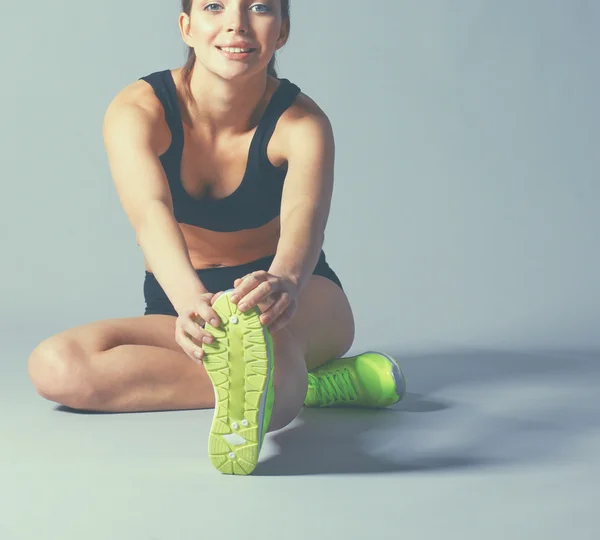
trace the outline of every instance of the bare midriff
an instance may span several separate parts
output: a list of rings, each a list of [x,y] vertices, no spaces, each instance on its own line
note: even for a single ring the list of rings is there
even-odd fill
[[[277,217],[270,222],[263,226],[253,229],[231,232],[217,232],[190,225],[178,223],[187,245],[192,266],[197,270],[210,268],[241,265],[275,254],[280,234],[280,219]],[[152,271],[146,258],[144,262],[147,272]]]

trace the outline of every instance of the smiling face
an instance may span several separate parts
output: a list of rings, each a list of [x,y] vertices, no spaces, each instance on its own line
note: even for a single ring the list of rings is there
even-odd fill
[[[282,0],[221,0],[217,1],[193,0],[188,15],[184,12],[179,16],[180,28],[184,41],[195,50],[196,58],[206,69],[223,77],[228,78],[243,74],[259,72],[266,69],[274,53],[286,43],[288,32],[288,20],[282,14]]]

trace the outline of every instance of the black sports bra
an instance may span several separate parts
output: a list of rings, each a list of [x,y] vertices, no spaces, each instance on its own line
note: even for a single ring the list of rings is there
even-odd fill
[[[150,74],[141,78],[151,85],[164,108],[167,122],[172,136],[171,146],[160,158],[168,180],[172,196],[175,220],[180,223],[197,226],[211,231],[228,232],[257,228],[267,224],[279,215],[284,181],[287,173],[287,164],[275,168],[267,158],[267,146],[279,118],[291,106],[301,89],[286,79],[280,79],[280,84],[273,94],[260,120],[251,142],[246,169],[240,185],[231,195],[221,199],[197,199],[191,196],[184,190],[181,180],[181,162],[184,139],[183,125],[173,77],[170,69]]]

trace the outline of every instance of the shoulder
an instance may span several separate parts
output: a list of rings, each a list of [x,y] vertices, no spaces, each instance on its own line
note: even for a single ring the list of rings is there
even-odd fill
[[[320,127],[332,126],[326,113],[318,104],[318,103],[304,92],[299,92],[296,98],[290,107],[286,110],[282,116],[282,121],[291,128],[306,128],[307,126]]]
[[[163,153],[168,129],[164,110],[162,105],[151,86],[145,80],[137,80],[124,87],[113,97],[106,110],[104,118],[104,132],[114,134],[121,132],[135,132],[141,130],[145,132],[151,141],[152,145],[158,153]]]
[[[159,119],[162,115],[164,118],[164,111],[161,102],[150,84],[145,81],[140,79],[130,83],[119,91],[112,99],[107,109],[119,109],[138,108],[144,111],[149,117]]]
[[[280,120],[281,126],[281,135],[286,142],[289,149],[297,148],[299,144],[304,147],[309,146],[321,145],[333,146],[333,128],[330,120],[325,112],[314,99],[301,91],[292,104],[283,114]]]

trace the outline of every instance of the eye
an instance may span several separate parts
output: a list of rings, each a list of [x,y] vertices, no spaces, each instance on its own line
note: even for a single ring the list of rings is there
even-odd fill
[[[268,5],[264,4],[256,4],[251,7],[253,8],[265,8],[259,11],[255,11],[258,13],[267,13],[271,11],[271,9]]]
[[[254,12],[258,13],[267,13],[271,11],[271,9],[268,5],[264,4],[255,4],[250,8],[262,8]],[[206,11],[213,12],[217,11],[216,9],[212,9],[211,10],[212,6],[217,6],[215,7],[219,8],[223,7],[216,3],[210,3],[204,7],[205,12]]]

